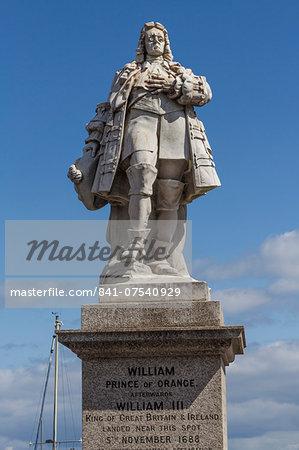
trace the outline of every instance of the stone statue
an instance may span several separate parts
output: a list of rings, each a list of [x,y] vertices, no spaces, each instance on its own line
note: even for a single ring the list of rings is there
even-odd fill
[[[137,276],[189,276],[182,254],[185,236],[186,205],[210,190],[220,186],[203,123],[197,119],[193,106],[203,106],[211,100],[212,94],[205,77],[196,75],[173,60],[167,30],[159,23],[149,22],[142,27],[135,60],[127,64],[115,74],[107,102],[98,104],[95,117],[85,126],[89,134],[83,152],[83,156],[70,167],[68,175],[73,182],[80,199],[88,209],[95,210],[109,203],[111,208],[107,239],[112,247],[119,246],[126,263],[118,258],[111,258],[102,275],[102,280],[108,277],[133,278]],[[165,249],[161,258],[153,257],[157,248]],[[125,231],[117,226],[122,221],[128,221]],[[146,251],[151,242],[151,255],[146,255]]]

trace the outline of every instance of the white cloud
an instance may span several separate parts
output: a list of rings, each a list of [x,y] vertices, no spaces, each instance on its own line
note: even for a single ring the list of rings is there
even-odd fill
[[[280,277],[293,279],[293,278],[298,280],[299,276],[299,230],[294,230],[296,231],[289,232],[276,236],[268,238],[262,246],[261,251],[261,256],[266,265],[266,269],[269,273]]]
[[[230,450],[262,450],[269,449],[273,450],[292,449],[287,445],[295,445],[299,442],[297,433],[295,440],[289,439],[298,431],[299,415],[299,340],[292,341],[278,341],[264,346],[252,345],[245,350],[245,355],[236,359],[232,366],[227,369],[227,386],[229,434],[230,438]]]
[[[228,383],[229,397],[233,403],[257,399],[273,400],[277,402],[286,403],[299,403],[299,340],[291,341],[277,341],[267,345],[262,346],[252,345],[245,349],[245,357],[238,357],[234,363],[228,370]]]
[[[1,426],[0,437],[0,448],[17,450],[27,448],[30,440],[34,440],[36,432],[34,425],[36,421],[39,402],[47,366],[40,364],[29,367],[21,367],[13,369],[8,369],[0,370],[0,396],[1,400],[0,419]],[[67,355],[68,349],[63,349],[68,368],[68,375],[72,388],[73,410],[75,417],[75,423],[78,424],[77,430],[80,434],[80,424],[81,420],[80,415],[81,408],[80,375],[80,361],[73,357],[69,360]],[[49,384],[49,394],[45,408],[45,417],[44,437],[51,436],[53,407],[52,382],[50,379]],[[71,419],[70,404],[66,403],[66,417]],[[63,399],[61,396],[61,405],[60,412],[62,418],[63,416]],[[67,428],[72,430],[72,424],[68,423]],[[66,384],[66,373],[64,368],[64,380]],[[60,432],[63,433],[63,426]]]
[[[228,263],[216,264],[211,264],[201,271],[201,278],[206,278],[209,280],[220,280],[240,278],[248,276],[263,277],[274,277],[278,279],[272,285],[272,292],[282,293],[282,291],[293,292],[299,292],[299,229],[276,236],[268,237],[262,245],[258,254],[248,254]],[[195,261],[195,267],[199,265]]]
[[[244,255],[238,259],[224,263],[216,264],[206,260],[196,260],[194,266],[200,278],[208,281],[242,279],[243,288],[220,289],[212,293],[213,299],[220,300],[226,313],[235,315],[241,313],[250,311],[251,315],[247,316],[247,323],[255,323],[260,320],[265,321],[273,320],[272,313],[277,312],[289,314],[286,308],[281,309],[287,301],[289,309],[294,313],[298,312],[299,276],[299,229],[276,236],[268,237],[261,246],[258,253]],[[264,288],[255,288],[253,278],[261,278]],[[261,306],[271,303],[271,308],[266,316]],[[254,322],[252,318],[254,314]]]
[[[209,263],[208,267],[202,269],[200,273],[201,278],[206,278],[210,280],[220,280],[240,278],[249,274],[252,275],[253,271],[259,273],[258,266],[260,265],[259,256],[251,254],[247,255],[244,255],[240,258],[229,262],[218,264]],[[195,268],[204,266],[200,264],[195,261],[194,266]]]
[[[281,402],[262,398],[258,399],[254,399],[239,403],[232,403],[228,409],[228,413],[231,432],[231,437],[236,435],[240,437],[256,436],[266,432],[277,431],[294,431],[298,430],[299,404],[285,402]]]
[[[0,448],[6,450],[19,450],[28,449],[28,442],[18,440],[18,439],[9,440],[9,443],[7,439],[0,436]]]
[[[273,293],[274,294],[294,294],[299,293],[299,279],[293,279],[289,277],[290,278],[283,278],[279,279],[273,283],[269,286],[269,291]]]
[[[271,298],[265,291],[261,289],[251,288],[230,288],[232,289],[221,290],[217,290],[213,292],[213,300],[217,300],[221,301],[222,306],[225,312],[235,314],[242,312],[269,302]]]
[[[234,438],[229,440],[229,449],[232,450],[299,450],[299,431],[275,431],[267,433],[260,436],[245,438]]]

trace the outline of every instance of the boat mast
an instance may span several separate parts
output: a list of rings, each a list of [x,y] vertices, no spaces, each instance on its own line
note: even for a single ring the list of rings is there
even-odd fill
[[[54,403],[53,424],[53,450],[57,449],[57,421],[58,399],[58,366],[59,348],[58,337],[57,333],[61,327],[62,323],[59,319],[59,315],[56,315],[55,324],[55,335],[54,333],[55,341],[55,367],[54,388]]]
[[[54,351],[55,339],[55,334],[52,339],[50,354],[47,371],[45,384],[43,393],[42,400],[40,415],[35,442],[34,444],[30,442],[29,446],[34,445],[35,445],[34,450],[37,450],[38,440],[42,425],[42,421],[44,406],[47,389],[49,378],[52,360]]]
[[[57,441],[57,422],[58,400],[58,372],[59,350],[58,336],[57,332],[59,331],[62,324],[62,321],[59,320],[59,316],[55,313],[51,313],[56,315],[55,318],[55,326],[54,333],[52,339],[51,348],[47,371],[45,384],[43,392],[41,408],[37,431],[36,438],[34,443],[30,441],[29,444],[30,448],[34,444],[34,450],[37,450],[37,446],[41,446],[41,450],[42,450],[44,444],[52,444],[52,449],[57,450],[57,444],[70,443],[82,443],[82,438],[78,440],[73,440]],[[53,427],[53,438],[51,441],[50,439],[43,442],[43,413],[45,400],[49,378],[52,359],[55,352],[55,362],[54,385],[54,404]],[[40,436],[40,442],[38,441]]]

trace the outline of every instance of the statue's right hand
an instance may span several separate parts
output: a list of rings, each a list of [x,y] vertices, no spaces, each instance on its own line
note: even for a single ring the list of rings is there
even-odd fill
[[[83,154],[89,153],[93,158],[95,157],[98,149],[99,143],[95,141],[89,141],[83,148]]]

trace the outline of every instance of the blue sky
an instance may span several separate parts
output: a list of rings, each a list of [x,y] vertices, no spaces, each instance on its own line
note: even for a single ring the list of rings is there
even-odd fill
[[[223,186],[189,206],[188,214],[193,223],[193,239],[194,277],[208,281],[214,298],[222,301],[227,324],[245,324],[249,347],[245,356],[239,357],[228,370],[230,448],[234,450],[299,449],[299,434],[291,418],[299,418],[298,382],[295,375],[299,370],[298,301],[299,290],[298,77],[298,1],[256,0],[242,3],[238,0],[142,1],[41,1],[12,1],[0,3],[1,63],[0,83],[1,95],[1,228],[4,243],[4,220],[92,220],[108,218],[108,207],[95,213],[84,210],[66,176],[67,168],[80,154],[86,133],[84,124],[93,116],[96,103],[106,100],[114,72],[134,58],[140,29],[145,22],[153,20],[163,23],[168,30],[174,59],[197,74],[206,76],[213,91],[213,101],[198,111],[199,118],[204,122]],[[51,310],[4,309],[0,310],[2,320],[1,361],[2,395],[8,406],[5,413],[12,422],[18,420],[18,430],[0,425],[0,447],[6,449],[22,449],[29,438],[25,430],[32,427],[29,411],[35,411],[34,398],[24,396],[24,392],[36,389],[40,365],[46,361],[52,328]],[[62,310],[65,328],[79,328],[80,309]],[[26,408],[14,406],[16,391]],[[243,395],[242,380],[246,381],[250,395]],[[29,373],[28,385],[19,379],[24,372]],[[263,416],[256,416],[262,405],[268,405]],[[282,411],[289,420],[281,422],[278,411]],[[0,265],[4,275],[4,257]],[[264,385],[265,378],[269,380],[269,386]],[[281,378],[289,381],[281,385]],[[249,375],[254,365],[254,376]]]

